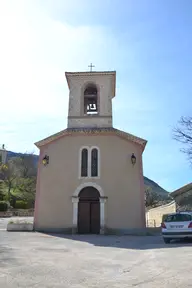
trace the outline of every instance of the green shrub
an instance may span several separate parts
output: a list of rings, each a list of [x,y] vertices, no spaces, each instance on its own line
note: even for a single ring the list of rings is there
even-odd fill
[[[29,200],[27,202],[27,209],[31,209],[34,208],[34,204],[33,201]]]
[[[22,200],[17,200],[15,204],[15,208],[18,209],[27,209],[27,202],[26,202]]]
[[[8,209],[8,203],[5,201],[0,201],[0,211],[7,211]]]
[[[5,194],[3,198],[3,200],[8,202],[9,201],[9,197],[8,194]]]

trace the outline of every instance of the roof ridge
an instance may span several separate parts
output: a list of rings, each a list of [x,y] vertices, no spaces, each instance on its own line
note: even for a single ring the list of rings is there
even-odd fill
[[[71,72],[73,71],[69,72],[71,71],[67,72],[66,70],[65,74],[75,74],[73,75],[78,74],[114,74],[117,72],[114,70],[110,71],[81,71]]]
[[[89,132],[93,134],[97,132],[99,133],[97,134],[104,132],[112,132],[116,133],[117,136],[120,136],[125,138],[142,146],[143,146],[143,150],[144,149],[147,142],[146,140],[139,137],[135,136],[134,135],[118,129],[113,127],[84,127],[80,128],[76,127],[78,128],[67,128],[59,132],[45,138],[35,143],[36,146],[39,147],[43,146],[61,137],[66,135],[70,135],[77,132],[84,134],[89,133]]]

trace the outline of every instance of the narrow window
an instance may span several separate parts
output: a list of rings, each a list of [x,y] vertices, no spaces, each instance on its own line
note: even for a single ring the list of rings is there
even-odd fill
[[[88,175],[88,151],[87,149],[83,149],[81,153],[81,177],[87,177]]]
[[[98,151],[95,147],[93,150],[92,148],[91,155],[91,177],[97,177],[98,175]]]
[[[98,114],[98,99],[97,90],[96,86],[92,85],[91,85],[87,87],[84,92],[84,114],[90,115],[94,114]]]

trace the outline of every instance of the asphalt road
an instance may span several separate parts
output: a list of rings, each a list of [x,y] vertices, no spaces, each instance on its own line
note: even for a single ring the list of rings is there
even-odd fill
[[[130,287],[162,288],[192,287],[192,243],[176,243],[165,245],[160,236],[137,237],[125,236],[121,237],[113,236],[104,236],[84,235],[66,236],[60,235],[54,236],[40,233],[28,232],[9,232],[0,230],[0,287],[4,288],[29,287],[48,288],[61,287],[84,288],[99,287],[97,288]],[[7,221],[8,220],[2,220],[1,225]]]

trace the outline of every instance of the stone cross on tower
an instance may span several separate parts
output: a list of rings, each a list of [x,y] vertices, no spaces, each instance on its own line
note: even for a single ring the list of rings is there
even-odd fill
[[[95,67],[92,63],[87,67],[90,67],[90,72],[92,72],[92,68]]]

